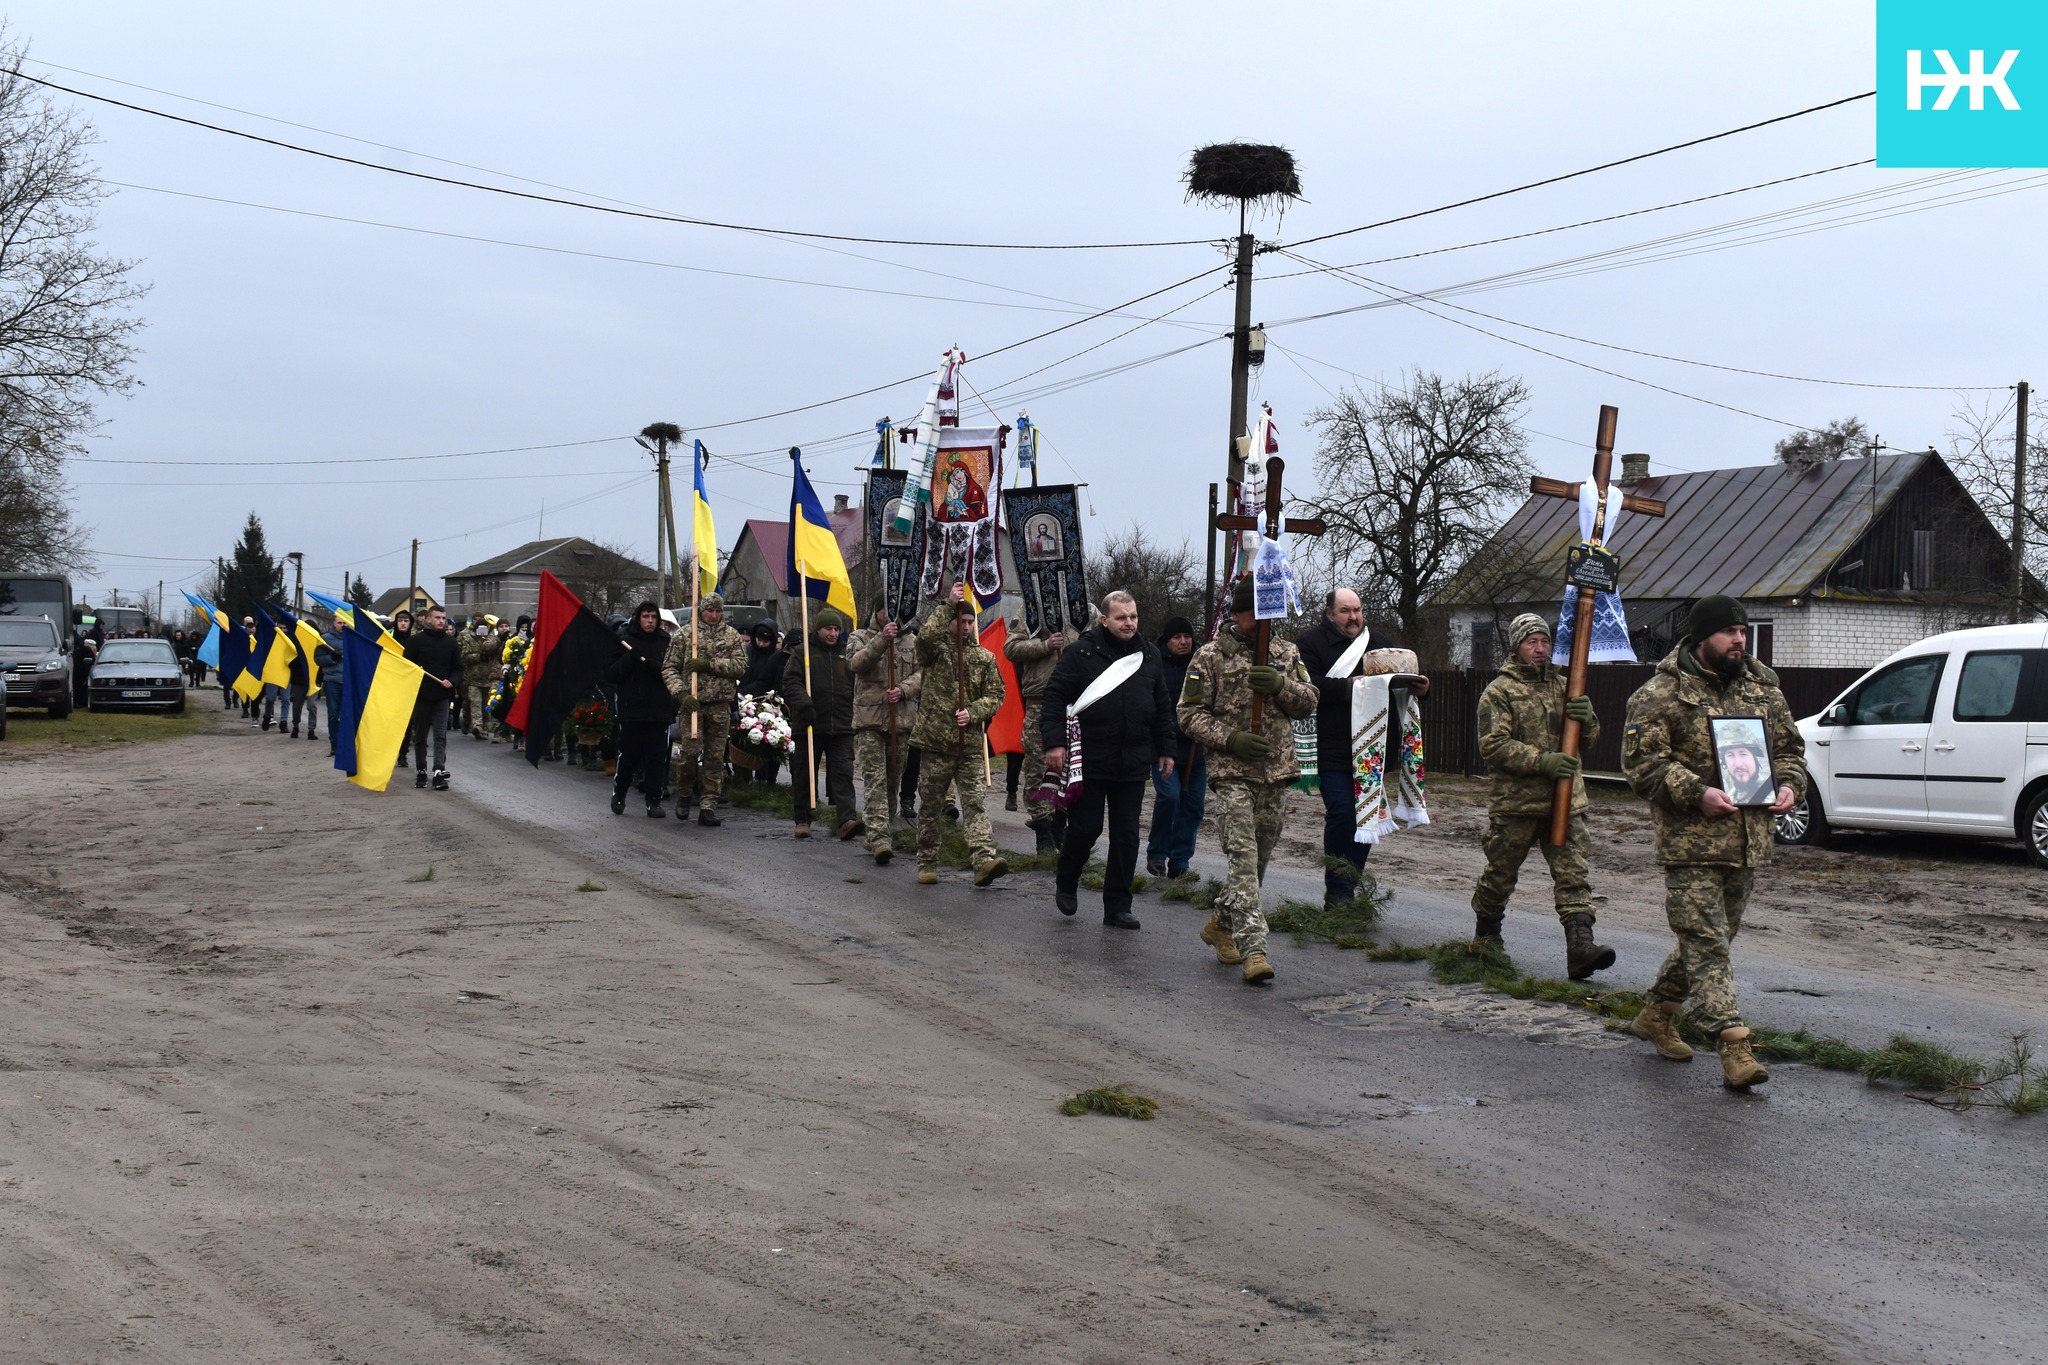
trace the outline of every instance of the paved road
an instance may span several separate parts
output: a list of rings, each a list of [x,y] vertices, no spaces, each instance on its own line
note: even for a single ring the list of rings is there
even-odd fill
[[[1501,1210],[1503,1237],[1556,1233],[1621,1255],[1638,1268],[1667,1267],[1832,1340],[1849,1359],[2048,1361],[2048,1263],[2038,1251],[2048,1219],[2048,1118],[1947,1114],[1845,1075],[1776,1063],[1772,1084],[1746,1097],[1722,1090],[1713,1058],[1672,1066],[1563,1007],[1533,1007],[1431,983],[1419,964],[1371,964],[1359,954],[1275,940],[1276,987],[1248,990],[1194,938],[1202,913],[1140,896],[1141,933],[1105,930],[1085,891],[1081,916],[1065,920],[1051,909],[1049,874],[1020,875],[978,892],[957,872],[936,889],[915,886],[909,858],[879,870],[852,844],[792,841],[782,821],[734,810],[721,830],[609,814],[598,778],[464,744],[455,754],[460,796],[651,885],[727,899],[840,959],[943,984],[952,1009],[1113,1045],[1132,1078],[1294,1136],[1314,1133],[1352,1172],[1449,1178]],[[1762,935],[1737,957],[1741,992],[1755,1018],[1874,1043],[1899,1030],[1986,1051],[2016,1031],[2048,1038],[2048,1016],[1996,1010],[1844,974],[1786,967],[1761,956]],[[1385,932],[1418,944],[1469,931],[1469,910],[1447,896],[1397,893]],[[1515,915],[1507,928],[1511,952],[1550,975],[1561,946],[1548,916]],[[1652,936],[1619,932],[1613,986],[1644,986],[1668,944]],[[1314,893],[1319,876],[1278,868],[1267,898]],[[998,816],[1001,843],[1029,846],[1016,817]],[[1598,1283],[1578,1288],[1587,1315],[1602,1315]]]

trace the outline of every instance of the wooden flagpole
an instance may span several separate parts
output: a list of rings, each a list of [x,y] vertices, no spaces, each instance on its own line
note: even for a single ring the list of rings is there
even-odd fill
[[[805,690],[815,712],[815,696],[812,690],[811,666],[809,645],[808,604],[807,580],[800,566],[797,571],[803,651]],[[806,764],[806,806],[815,814],[816,755],[814,745],[814,726],[807,723],[805,738]]]

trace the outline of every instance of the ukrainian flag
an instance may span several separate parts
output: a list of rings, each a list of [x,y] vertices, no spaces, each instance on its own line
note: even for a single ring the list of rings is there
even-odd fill
[[[358,610],[352,603],[309,590],[308,594],[320,605],[332,612],[343,629],[360,628],[369,632],[386,651],[402,656],[403,652],[393,637],[389,635],[367,610]]]
[[[262,684],[288,688],[290,681],[289,665],[297,652],[290,639],[264,607],[251,601],[256,623],[251,665]]]
[[[425,671],[399,654],[383,646],[382,630],[361,611],[352,626],[341,633],[343,652],[342,696],[333,735],[335,746],[334,766],[360,787],[380,792],[387,789],[416,705]]]
[[[254,700],[261,695],[262,683],[250,667],[253,638],[239,623],[232,621],[221,629],[219,652],[219,671],[233,691],[246,703]]]
[[[708,453],[699,439],[694,443],[693,546],[698,565],[699,578],[698,595],[716,592],[718,578],[718,554],[715,528],[705,484],[705,467],[708,461]]]
[[[296,616],[281,606],[272,606],[273,614],[282,623],[284,632],[289,638],[299,657],[305,660],[309,693],[318,691],[321,686],[321,670],[315,662],[315,652],[321,645],[319,634],[308,621]]]
[[[860,619],[842,553],[820,502],[802,466],[800,448],[791,447],[794,478],[790,509],[788,579],[790,596],[801,590],[812,598],[823,599],[857,623]]]
[[[209,623],[209,630],[195,652],[195,658],[202,664],[217,670],[220,666],[220,647],[225,620],[225,615],[198,596],[188,591],[181,590],[191,604],[205,616]]]

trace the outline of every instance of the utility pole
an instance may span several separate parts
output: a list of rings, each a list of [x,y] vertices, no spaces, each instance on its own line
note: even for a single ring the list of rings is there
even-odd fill
[[[1238,512],[1239,491],[1245,475],[1245,454],[1239,445],[1239,438],[1246,434],[1248,412],[1249,340],[1251,320],[1251,292],[1255,238],[1246,230],[1246,205],[1240,203],[1240,231],[1236,241],[1235,284],[1235,309],[1233,331],[1231,387],[1227,460],[1230,513]]]
[[[417,563],[420,541],[415,537],[411,542],[411,561],[410,576],[406,609],[409,614],[413,613],[418,594],[418,580]]]
[[[1208,624],[1215,620],[1216,600],[1217,529],[1215,523],[1218,512],[1218,485],[1212,481],[1209,486],[1208,515],[1205,525],[1205,539],[1207,555],[1203,631],[1206,636]]]
[[[656,598],[679,605],[684,601],[681,582],[682,568],[674,524],[670,469],[670,447],[683,439],[683,430],[674,423],[658,422],[645,426],[634,439],[642,448],[655,455],[657,474],[657,529],[656,533],[658,588]],[[693,583],[689,602],[694,605],[695,588]]]
[[[2027,513],[2027,483],[2029,383],[2021,380],[2017,386],[2015,430],[2014,482],[2010,552],[2010,589],[2009,620],[2015,624],[2022,619],[2025,579],[2024,559],[2026,548],[2025,520]]]
[[[295,615],[303,615],[303,552],[289,552],[286,557],[292,561],[294,566],[294,581],[293,610]]]
[[[160,580],[158,585],[157,606],[154,619],[160,629],[163,619],[164,581]]]

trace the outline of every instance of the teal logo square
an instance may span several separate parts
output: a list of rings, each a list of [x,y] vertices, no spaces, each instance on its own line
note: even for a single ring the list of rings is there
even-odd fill
[[[1904,168],[2048,168],[2048,6],[2037,0],[1879,0],[1877,8],[1876,152],[1878,166]]]

